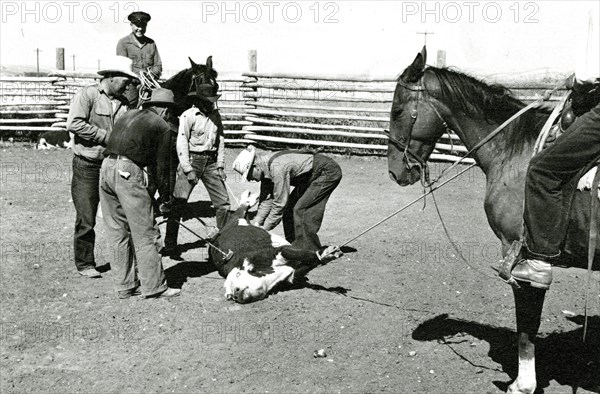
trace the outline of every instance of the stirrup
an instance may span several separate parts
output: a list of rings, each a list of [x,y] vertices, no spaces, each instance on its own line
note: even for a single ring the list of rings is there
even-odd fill
[[[493,267],[498,273],[501,279],[506,283],[510,285],[515,288],[520,288],[520,286],[516,280],[512,277],[511,273],[514,267],[518,262],[520,258],[520,254],[523,244],[523,240],[515,240],[511,245],[508,250],[506,255],[503,260],[501,260],[498,267]]]

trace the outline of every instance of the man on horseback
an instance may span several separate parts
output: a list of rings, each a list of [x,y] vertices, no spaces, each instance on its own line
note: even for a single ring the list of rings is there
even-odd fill
[[[133,62],[133,72],[139,75],[142,72],[149,71],[154,78],[158,79],[162,73],[162,62],[155,41],[145,35],[147,25],[151,18],[149,14],[141,11],[137,11],[130,14],[128,18],[131,27],[132,33],[120,39],[117,45],[116,54],[130,58]],[[125,94],[126,98],[130,101],[130,108],[137,108],[139,96],[139,86],[130,86]]]
[[[585,167],[600,157],[600,31],[597,11],[590,13],[586,39],[582,40],[583,47],[580,53],[574,78],[570,78],[570,87],[576,92],[584,88],[586,96],[596,98],[593,102],[587,104],[579,104],[573,99],[573,111],[578,117],[575,121],[555,143],[532,158],[529,165],[526,179],[524,211],[524,238],[522,255],[523,259],[516,264],[512,271],[512,275],[516,280],[528,282],[535,288],[548,289],[552,281],[551,264],[557,261],[560,256],[567,230],[569,207],[572,193],[565,193],[564,186]],[[594,192],[592,198],[598,198]]]

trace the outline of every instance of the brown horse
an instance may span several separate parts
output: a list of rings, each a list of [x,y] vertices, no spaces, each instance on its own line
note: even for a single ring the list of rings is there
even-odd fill
[[[161,83],[161,87],[169,89],[174,92],[174,100],[176,104],[169,120],[173,126],[174,131],[171,136],[169,147],[171,152],[170,157],[170,165],[164,168],[167,170],[165,174],[157,174],[154,183],[159,183],[165,185],[164,188],[159,188],[159,190],[170,190],[169,196],[160,196],[158,203],[162,204],[163,209],[168,209],[173,203],[173,198],[172,196],[175,183],[177,166],[179,162],[176,150],[176,139],[177,129],[179,122],[179,117],[191,104],[188,98],[189,93],[195,91],[197,85],[210,82],[218,87],[217,79],[218,73],[213,67],[212,56],[208,56],[205,64],[200,64],[196,63],[189,57],[191,67],[180,71],[165,81]],[[154,195],[151,189],[151,195]],[[154,208],[159,210],[158,206]]]
[[[524,107],[523,103],[511,96],[509,91],[503,86],[486,84],[462,73],[443,68],[425,67],[426,53],[424,48],[398,78],[391,111],[388,156],[389,177],[401,186],[413,184],[423,178],[427,168],[427,161],[434,149],[437,140],[448,130],[454,130],[469,151],[501,124]],[[523,233],[522,212],[526,174],[537,136],[548,115],[548,111],[538,109],[527,112],[509,125],[499,134],[475,151],[473,157],[486,176],[485,210],[489,224],[501,242],[504,255],[513,241],[518,240]],[[508,389],[513,393],[533,393],[536,388],[535,362],[533,341],[537,335],[540,324],[545,291],[522,284],[519,289],[513,289],[515,299],[519,352],[519,367],[518,376]],[[571,219],[566,251],[565,265],[585,267],[587,263],[587,230],[589,226],[591,193],[577,193],[572,205],[578,213]],[[600,255],[600,250],[596,250],[596,256]],[[596,270],[600,261],[596,260]]]

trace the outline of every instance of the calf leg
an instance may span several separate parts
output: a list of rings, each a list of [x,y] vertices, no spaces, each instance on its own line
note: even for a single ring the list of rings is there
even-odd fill
[[[316,252],[305,249],[296,248],[290,245],[286,245],[279,248],[279,251],[284,259],[288,261],[296,261],[301,262],[307,264],[319,263],[320,262],[316,253]]]

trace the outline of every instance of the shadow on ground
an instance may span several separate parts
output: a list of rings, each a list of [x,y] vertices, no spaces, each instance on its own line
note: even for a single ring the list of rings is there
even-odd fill
[[[554,333],[538,338],[536,346],[536,363],[538,386],[536,393],[543,393],[543,389],[548,387],[552,379],[560,384],[572,387],[575,392],[579,388],[595,392],[600,392],[600,316],[589,317],[586,343],[583,343],[583,316],[577,316],[567,319],[581,326],[571,331]],[[435,340],[450,347],[459,357],[473,365],[470,361],[459,353],[460,346],[451,346],[463,343],[469,344],[469,339],[463,337],[464,333],[489,343],[490,349],[488,354],[491,359],[502,366],[502,370],[510,376],[511,380],[507,382],[492,382],[500,389],[506,392],[507,386],[517,377],[517,365],[515,361],[517,357],[516,334],[513,330],[474,322],[451,318],[446,314],[442,314],[419,325],[413,332],[413,339],[421,341],[431,341]]]

